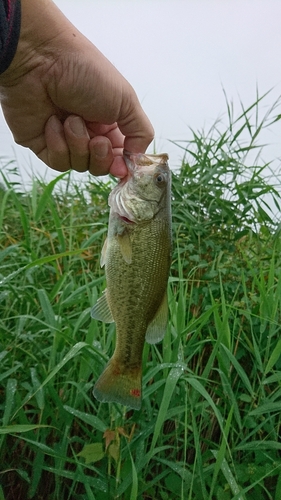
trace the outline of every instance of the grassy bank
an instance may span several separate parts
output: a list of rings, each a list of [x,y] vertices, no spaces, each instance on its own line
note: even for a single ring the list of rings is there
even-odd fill
[[[88,178],[82,190],[67,172],[48,184],[33,178],[32,188],[27,192],[9,180],[8,169],[4,169],[0,199],[0,500],[106,500],[110,498],[128,499],[241,500],[281,500],[281,444],[280,440],[281,408],[281,306],[281,264],[280,225],[277,217],[281,202],[275,179],[268,179],[269,165],[263,163],[258,146],[259,134],[280,118],[274,106],[260,118],[260,99],[255,103],[235,118],[230,104],[227,105],[229,123],[224,127],[215,125],[207,134],[194,132],[189,143],[179,145],[183,148],[183,161],[180,170],[173,174],[173,215],[174,251],[169,288],[170,322],[163,344],[153,346],[145,345],[143,360],[144,390],[142,411],[128,411],[118,404],[101,404],[92,397],[93,385],[114,350],[114,325],[105,325],[90,319],[90,308],[105,287],[104,274],[99,265],[99,257],[107,228],[108,215],[107,198],[113,185]]]

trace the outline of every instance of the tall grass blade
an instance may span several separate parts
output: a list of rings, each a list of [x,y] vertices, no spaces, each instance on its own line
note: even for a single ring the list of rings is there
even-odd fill
[[[51,181],[49,183],[47,186],[45,186],[42,194],[37,205],[37,208],[35,214],[35,222],[38,222],[46,209],[47,204],[50,202],[51,196],[52,193],[55,186],[58,182],[66,177],[66,175],[70,174],[67,172],[63,172],[65,173],[61,174]]]
[[[221,463],[220,467],[223,474],[231,490],[233,495],[235,495],[236,500],[246,500],[246,498],[239,487],[235,479],[227,462],[225,458],[224,458]],[[217,458],[218,454],[218,452],[213,450],[212,452],[215,458]]]
[[[167,415],[167,411],[174,391],[177,383],[183,373],[184,368],[182,365],[171,369],[166,381],[164,390],[163,397],[156,421],[153,435],[150,450],[151,455],[155,448],[157,440],[160,434],[162,426],[164,422]]]

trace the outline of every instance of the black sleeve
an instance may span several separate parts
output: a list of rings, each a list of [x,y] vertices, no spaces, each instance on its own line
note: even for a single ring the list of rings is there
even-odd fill
[[[9,66],[15,54],[18,42],[20,32],[21,14],[21,9],[20,0],[0,0],[0,74],[4,72]]]

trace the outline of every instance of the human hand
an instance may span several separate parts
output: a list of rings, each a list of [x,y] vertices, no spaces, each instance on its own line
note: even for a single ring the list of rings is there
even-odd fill
[[[118,177],[126,176],[127,169],[122,157],[123,147],[134,153],[144,152],[153,138],[153,128],[143,110],[132,87],[94,45],[81,34],[65,17],[51,0],[22,0],[22,22],[21,33],[16,54],[10,66],[0,77],[0,98],[4,116],[16,142],[21,145],[30,148],[42,161],[55,170],[65,171],[71,168],[80,172],[88,170],[95,175],[111,174]]]

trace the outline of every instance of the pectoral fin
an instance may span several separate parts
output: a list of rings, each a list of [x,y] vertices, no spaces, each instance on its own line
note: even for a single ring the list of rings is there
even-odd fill
[[[92,318],[106,323],[110,323],[114,322],[110,308],[108,303],[106,289],[93,307],[91,311],[91,316]]]
[[[166,330],[168,319],[168,303],[167,292],[166,292],[160,305],[153,319],[148,326],[146,333],[146,337],[145,339],[147,343],[154,344],[160,342],[164,337]]]
[[[125,230],[122,234],[118,234],[117,236],[117,240],[120,248],[121,253],[124,259],[127,264],[131,264],[132,260],[132,245],[129,233]]]
[[[108,241],[106,237],[106,241],[105,239],[101,253],[100,265],[102,268],[105,264],[106,258],[107,245],[107,241]]]

